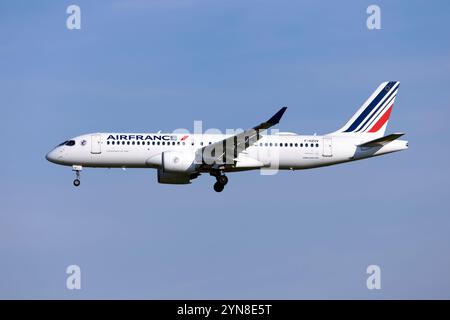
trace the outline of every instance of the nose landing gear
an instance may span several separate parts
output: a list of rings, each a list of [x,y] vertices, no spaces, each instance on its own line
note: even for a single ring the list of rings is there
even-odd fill
[[[220,173],[214,175],[216,178],[216,182],[213,187],[213,189],[217,192],[221,192],[223,191],[225,186],[228,182],[228,178],[224,174]]]
[[[80,173],[82,170],[82,166],[73,165],[72,167],[72,171],[74,171],[76,175],[76,179],[73,181],[73,185],[76,187],[78,187],[79,186],[81,182],[80,181]]]

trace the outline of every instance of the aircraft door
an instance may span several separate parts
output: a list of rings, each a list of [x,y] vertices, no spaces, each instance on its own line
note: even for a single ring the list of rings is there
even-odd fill
[[[92,135],[91,136],[91,153],[94,154],[100,154],[101,152],[101,143],[102,143],[101,139],[101,135],[99,134],[94,134]]]
[[[324,137],[323,140],[323,157],[332,157],[332,138],[330,137]]]

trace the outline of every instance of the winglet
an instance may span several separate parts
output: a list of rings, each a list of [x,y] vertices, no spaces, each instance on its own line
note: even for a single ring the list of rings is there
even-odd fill
[[[282,107],[278,112],[269,119],[266,123],[273,125],[278,124],[280,120],[287,108],[288,107]]]

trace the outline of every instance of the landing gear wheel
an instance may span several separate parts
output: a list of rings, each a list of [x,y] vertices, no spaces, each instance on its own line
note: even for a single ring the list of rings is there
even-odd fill
[[[80,184],[80,173],[82,169],[82,166],[78,165],[73,165],[72,167],[72,171],[74,171],[76,175],[76,179],[73,181],[73,185],[76,187],[78,187]]]
[[[217,182],[223,185],[224,186],[228,183],[228,179],[227,176],[223,175],[219,175],[218,177],[217,175]]]
[[[224,189],[224,185],[218,182],[216,182],[213,187],[216,192],[222,192]]]

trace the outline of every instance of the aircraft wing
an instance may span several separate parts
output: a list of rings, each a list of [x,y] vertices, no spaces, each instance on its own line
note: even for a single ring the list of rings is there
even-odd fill
[[[378,147],[383,146],[395,140],[404,135],[404,133],[394,133],[383,137],[366,142],[357,146],[361,147]]]
[[[288,107],[282,107],[278,112],[273,115],[270,119],[252,128],[222,140],[201,148],[197,153],[197,159],[202,161],[203,165],[214,167],[221,168],[235,164],[235,160],[241,152],[245,150],[256,142],[261,139],[260,131],[263,131],[279,123],[280,120],[287,108]],[[200,159],[198,157],[203,157]]]

